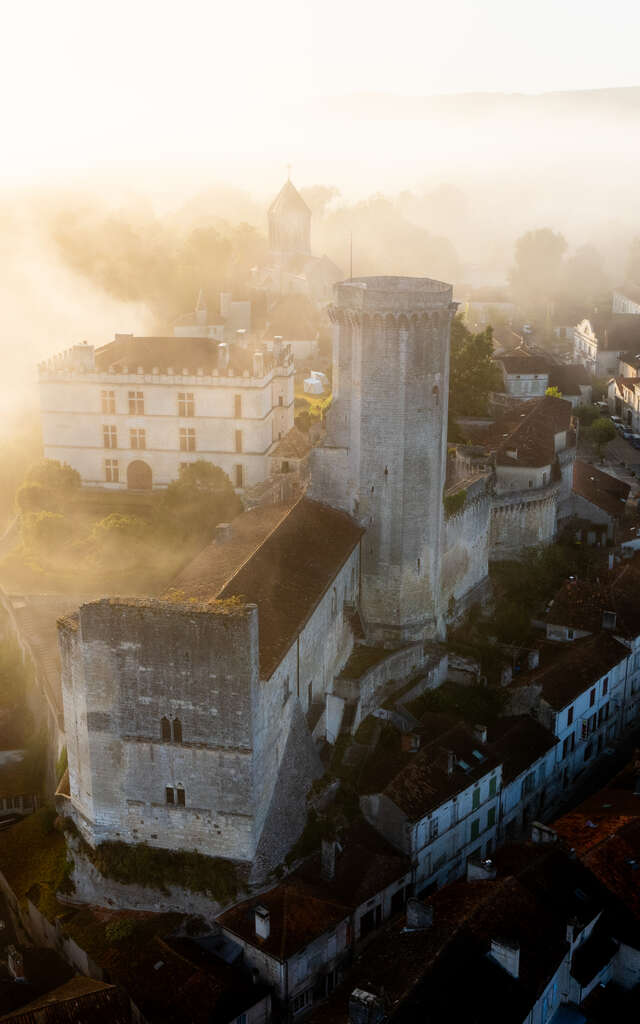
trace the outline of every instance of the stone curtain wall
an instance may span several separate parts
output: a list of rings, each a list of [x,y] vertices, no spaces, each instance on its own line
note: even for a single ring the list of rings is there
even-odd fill
[[[496,560],[518,558],[527,547],[551,544],[556,536],[557,519],[558,487],[550,487],[543,491],[537,491],[531,496],[525,492],[501,497],[494,497],[492,504],[490,538],[490,560]]]
[[[448,619],[453,620],[466,610],[471,600],[480,598],[479,592],[488,582],[489,540],[491,509],[491,497],[489,491],[489,476],[483,476],[466,487],[466,500],[462,509],[445,520],[445,548],[442,561],[442,600]]]

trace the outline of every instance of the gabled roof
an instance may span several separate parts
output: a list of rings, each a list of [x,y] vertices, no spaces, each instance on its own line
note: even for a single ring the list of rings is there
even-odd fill
[[[424,745],[414,754],[408,755],[399,771],[396,764],[391,763],[392,774],[383,790],[385,796],[404,812],[410,821],[415,822],[476,782],[497,767],[500,762],[492,748],[478,741],[465,723],[454,723]],[[453,767],[449,773],[450,752],[453,754]]]
[[[556,745],[557,740],[553,733],[532,717],[526,715],[500,717],[488,730],[488,739],[493,749],[502,762],[503,770],[502,776],[503,784],[510,782],[530,767]]]
[[[521,686],[537,684],[541,686],[543,699],[555,710],[560,711],[572,702],[609,671],[617,665],[629,654],[629,650],[608,632],[599,633],[570,643],[542,645],[540,667],[518,677],[516,685]]]
[[[341,1024],[348,1019],[347,1005],[354,988],[381,995],[387,1018],[395,1024],[429,1019],[430,1024],[449,1024],[453,1021],[473,1021],[478,1024],[520,1024],[536,1005],[567,953],[566,928],[572,918],[582,927],[614,901],[591,873],[557,846],[526,844],[510,844],[497,851],[494,858],[498,876],[495,881],[455,882],[437,891],[428,901],[433,911],[433,924],[421,930],[409,930],[403,922],[387,927],[355,960],[352,971],[330,1000],[310,1015],[309,1024]],[[519,973],[515,979],[490,956],[492,939],[510,942],[519,947]]]
[[[496,453],[496,460],[499,465],[535,467],[550,465],[555,461],[555,434],[564,431],[570,431],[572,408],[568,401],[550,396],[538,398],[522,402],[494,422],[490,427],[475,431],[465,428],[473,441]],[[575,443],[573,433],[568,433],[567,440],[568,447]]]
[[[285,882],[267,892],[238,904],[225,912],[217,920],[218,924],[251,945],[262,950],[281,961],[285,961],[327,931],[332,931],[343,921],[349,918],[351,908],[339,902],[311,895],[305,887],[292,882]],[[255,909],[260,906],[269,911],[269,938],[263,939],[256,936],[254,924]]]
[[[563,396],[567,395],[576,396],[580,395],[580,386],[589,386],[591,383],[591,379],[586,367],[582,364],[571,364],[567,365],[555,365],[549,369],[549,385],[553,387],[556,386]]]
[[[384,890],[388,886],[411,871],[410,859],[396,850],[379,833],[363,820],[359,820],[340,836],[341,851],[336,855],[335,876],[331,881],[322,879],[320,854],[303,864],[291,878],[317,897],[329,899],[354,909]]]
[[[238,596],[258,606],[260,666],[261,678],[269,678],[318,604],[337,573],[359,542],[364,531],[346,514],[303,497],[293,507],[269,506],[246,512],[232,522],[231,538],[223,543],[216,541],[206,547],[174,581],[171,589],[201,600]]]
[[[636,557],[610,570],[602,570],[597,580],[577,580],[568,582],[557,592],[548,608],[545,619],[550,625],[561,625],[597,634],[601,630],[603,612],[608,611],[616,614],[615,634],[631,639],[640,634],[640,558]]]
[[[594,466],[576,458],[574,466],[572,487],[573,491],[614,518],[619,519],[625,515],[625,506],[630,490],[630,486],[624,482],[598,469]]]
[[[130,1000],[122,990],[110,985],[79,975],[36,1000],[5,1016],[0,1017],[0,1021],[10,1021],[14,1024],[84,1024],[88,1021],[94,1024],[129,1024],[133,1019]]]
[[[524,347],[520,347],[504,355],[497,356],[496,361],[500,363],[507,375],[536,374],[541,375],[548,374],[552,366],[552,360],[547,356],[537,351],[533,353]]]

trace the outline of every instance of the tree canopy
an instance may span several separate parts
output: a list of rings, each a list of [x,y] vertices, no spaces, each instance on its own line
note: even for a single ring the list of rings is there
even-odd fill
[[[492,356],[493,350],[492,327],[488,327],[482,332],[472,333],[465,324],[461,316],[456,316],[453,321],[451,331],[450,381],[449,392],[449,412],[451,419],[463,415],[482,415],[487,413],[489,393],[502,388],[502,375]]]
[[[516,240],[514,265],[510,274],[511,283],[516,300],[525,308],[538,311],[546,309],[556,296],[563,271],[563,258],[567,249],[567,243],[563,235],[553,232],[549,227],[528,232]]]
[[[181,466],[178,479],[169,484],[162,497],[158,510],[158,525],[183,537],[211,535],[217,523],[233,518],[241,509],[241,503],[226,473],[220,467],[201,459]]]

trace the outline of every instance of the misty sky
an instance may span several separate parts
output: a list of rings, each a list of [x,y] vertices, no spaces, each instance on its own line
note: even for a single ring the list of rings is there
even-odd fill
[[[247,182],[247,165],[261,158],[269,167],[268,192],[290,158],[299,162],[329,160],[350,141],[355,143],[345,158],[355,159],[358,140],[348,140],[345,131],[322,130],[325,98],[364,92],[422,95],[476,91],[542,91],[638,85],[637,43],[640,27],[640,6],[627,0],[537,0],[533,2],[454,0],[448,4],[398,0],[389,6],[362,0],[248,0],[236,4],[214,0],[111,0],[100,3],[95,0],[24,0],[4,7],[0,75],[3,99],[3,153],[0,176],[12,182],[145,165],[181,168],[215,161]]]

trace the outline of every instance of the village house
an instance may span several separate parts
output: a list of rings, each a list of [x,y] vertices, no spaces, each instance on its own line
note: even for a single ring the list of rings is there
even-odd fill
[[[596,580],[569,580],[558,592],[548,606],[545,621],[547,637],[557,643],[571,643],[585,637],[596,638],[603,629],[626,649],[624,689],[619,709],[621,732],[632,726],[640,710],[640,615],[638,597],[640,590],[640,566],[637,555],[630,560],[601,572]]]
[[[633,990],[640,977],[640,932],[637,922],[580,862],[566,853],[551,830],[533,828],[534,843],[511,844],[498,852],[491,862],[470,863],[467,877],[432,894],[427,902],[410,901],[405,921],[388,927],[356,960],[347,981],[334,993],[327,1004],[310,1015],[309,1024],[379,1024],[383,1021],[404,1024],[425,1018],[436,1024],[473,1019],[481,1024],[546,1024],[565,1009],[574,1013],[596,995],[601,1005],[622,1001],[629,1009],[633,1004]]]
[[[630,315],[640,316],[640,286],[631,282],[627,282],[613,290],[613,295],[612,310],[613,314]]]
[[[515,399],[528,399],[544,396],[549,384],[549,376],[551,361],[548,357],[535,354],[523,347],[507,354],[496,357],[496,362],[503,375],[503,389],[508,396]]]
[[[619,359],[621,354],[627,351],[638,351],[640,347],[640,320],[634,315],[618,315],[604,318],[600,317],[585,318],[574,328],[574,348],[573,355],[574,361],[582,364],[594,377],[608,377],[618,372]]]
[[[557,536],[558,515],[561,504],[570,494],[576,448],[576,435],[572,423],[571,406],[568,401],[548,396],[519,403],[490,424],[465,428],[475,446],[461,449],[461,459],[468,451],[471,462],[483,466],[490,464],[494,466],[489,543],[489,559],[494,560],[516,558],[528,547],[552,543]]]
[[[640,888],[637,883],[637,866],[640,862],[640,762],[637,749],[632,760],[603,788],[588,796],[585,800],[553,822],[553,829],[589,870],[640,920]]]
[[[573,472],[572,489],[559,510],[565,529],[569,530],[576,541],[590,545],[605,545],[614,543],[627,515],[627,502],[631,486],[617,478],[580,459],[576,459]]]
[[[409,857],[414,867],[416,892],[437,887],[460,876],[465,870],[467,858],[473,855],[488,857],[495,847],[502,776],[502,766],[492,749],[486,743],[486,731],[481,726],[474,734],[467,726],[440,715],[426,715],[415,733],[413,744],[400,761],[391,757],[379,765],[380,784],[360,798],[361,809],[366,819],[392,844]]]
[[[640,378],[635,375],[626,377],[618,376],[609,379],[607,398],[610,413],[619,416],[627,428],[636,433],[640,432]]]
[[[529,715],[499,717],[488,729],[488,741],[502,763],[502,785],[500,791],[498,822],[498,844],[519,838],[527,832],[532,821],[540,818],[544,813],[555,764],[557,739],[551,731]]]
[[[44,457],[67,463],[79,472],[84,485],[114,489],[147,490],[166,486],[179,475],[180,466],[203,458],[225,470],[235,488],[242,490],[268,478],[270,454],[294,424],[294,362],[287,346],[257,347],[216,341],[208,337],[139,338],[132,335],[117,335],[114,341],[99,348],[83,343],[39,366]]]
[[[245,966],[256,970],[261,980],[271,988],[278,1006],[288,1020],[311,1008],[314,1003],[324,1000],[343,979],[350,961],[353,941],[350,908],[334,901],[315,897],[297,884],[286,882],[252,899],[239,903],[218,918],[218,923],[224,936],[240,948]]]
[[[630,655],[627,647],[606,630],[569,641],[566,629],[557,625],[547,624],[547,632],[556,642],[542,646],[539,667],[519,677],[513,689],[512,708],[525,709],[529,698],[529,708],[556,739],[554,771],[549,783],[551,801],[572,788],[593,766],[611,744],[615,744],[624,726]],[[566,637],[563,643],[560,636],[562,632]]]

